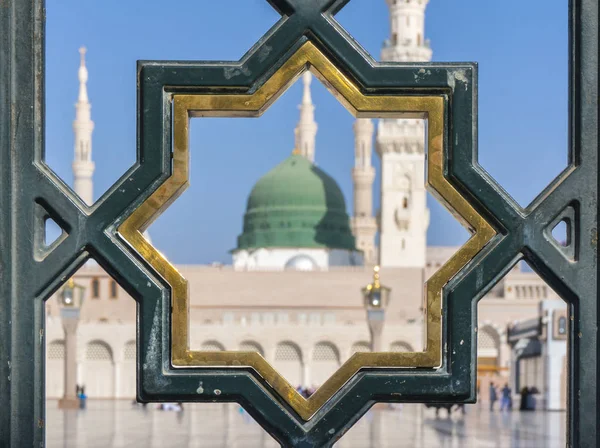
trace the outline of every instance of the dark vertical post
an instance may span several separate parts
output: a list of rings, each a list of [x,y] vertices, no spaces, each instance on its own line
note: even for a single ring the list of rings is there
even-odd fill
[[[35,153],[43,154],[43,78],[44,74],[43,63],[44,17],[43,0],[1,0],[0,5],[0,238],[0,400],[2,407],[0,414],[0,446],[9,448],[43,446],[44,437],[43,316],[42,303],[38,300],[33,281],[27,281],[34,268],[34,205],[31,200],[24,200]]]
[[[10,424],[11,414],[10,387],[11,323],[11,284],[10,280],[12,275],[11,264],[11,242],[9,230],[12,226],[11,205],[11,125],[12,121],[11,116],[11,79],[12,37],[13,29],[10,25],[12,16],[10,8],[0,7],[0,374],[0,401],[4,404],[4,408],[0,415],[0,446],[10,446]]]
[[[600,447],[600,414],[598,410],[600,399],[600,385],[598,375],[600,371],[600,355],[598,343],[598,323],[600,302],[598,298],[597,272],[598,160],[598,0],[570,0],[570,134],[571,156],[581,159],[576,161],[587,180],[583,197],[588,200],[579,205],[583,232],[579,237],[578,282],[586,293],[574,304],[579,316],[572,327],[572,335],[570,359],[571,363],[569,417],[570,442],[577,447]]]

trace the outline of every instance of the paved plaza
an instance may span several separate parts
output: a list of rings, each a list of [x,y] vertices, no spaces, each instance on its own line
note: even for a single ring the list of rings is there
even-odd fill
[[[145,409],[125,401],[89,401],[86,411],[58,411],[56,400],[47,402],[47,448],[104,448],[109,447],[190,448],[271,448],[279,445],[268,435],[236,404],[186,404],[183,412],[162,411],[149,404]],[[443,409],[437,419],[433,409],[427,409],[422,405],[405,405],[400,409],[389,409],[385,405],[371,411],[336,444],[336,448],[416,448],[431,447],[454,448],[476,447],[519,448],[565,447],[565,412],[490,413],[483,405],[468,405],[464,417],[457,411],[448,419]]]

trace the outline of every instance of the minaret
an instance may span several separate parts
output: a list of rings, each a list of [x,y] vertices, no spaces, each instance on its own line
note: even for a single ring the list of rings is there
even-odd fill
[[[301,105],[299,106],[300,112],[300,119],[295,130],[295,148],[305,157],[314,164],[315,150],[315,139],[318,127],[314,118],[314,107],[312,100],[310,86],[312,78],[312,74],[307,70],[302,76],[303,84],[303,96]]]
[[[83,46],[79,51],[80,55],[80,65],[78,73],[79,81],[79,92],[78,101],[75,106],[76,110],[76,117],[73,123],[75,146],[74,160],[72,166],[74,177],[74,190],[86,204],[91,205],[93,202],[93,181],[92,179],[95,165],[92,159],[92,133],[95,125],[91,119],[91,106],[89,102],[86,85],[88,78],[88,73],[85,63],[85,58],[86,50]]]
[[[376,149],[381,158],[381,189],[380,240],[379,254],[381,267],[425,267],[426,235],[429,222],[429,211],[426,204],[424,139],[425,129],[423,120],[395,119],[385,119],[378,122]],[[425,10],[429,0],[386,0],[390,9],[391,37],[385,44],[381,56],[382,61],[418,62],[431,60],[431,51],[428,41],[424,39],[424,26]]]
[[[386,0],[390,11],[390,39],[385,41],[381,56],[382,61],[414,62],[431,61],[432,52],[428,40],[424,40],[425,20],[425,10],[429,0]]]
[[[375,235],[377,231],[377,225],[373,213],[373,184],[375,176],[375,170],[371,164],[374,127],[371,119],[361,118],[356,120],[353,127],[355,136],[355,165],[352,172],[354,191],[354,216],[351,222],[352,230],[356,240],[357,249],[363,251],[365,264],[377,264],[375,245]]]

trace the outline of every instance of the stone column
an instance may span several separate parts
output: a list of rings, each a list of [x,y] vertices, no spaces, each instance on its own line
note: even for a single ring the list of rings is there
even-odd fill
[[[371,338],[371,352],[382,352],[382,335],[383,331],[385,314],[384,310],[380,309],[374,309],[372,310],[368,310],[367,315],[367,319],[369,327]]]
[[[84,371],[85,353],[85,349],[83,353],[78,353],[77,368],[77,384],[83,384],[85,383],[84,378]]]
[[[311,378],[310,377],[310,367],[308,359],[304,359],[303,362],[303,383],[305,387],[310,388],[311,386],[310,382]]]
[[[119,361],[115,361],[114,366],[114,397],[112,398],[121,398],[123,394],[122,395],[121,384],[121,378],[122,362]]]
[[[383,417],[380,410],[371,407],[372,419],[370,426],[370,444],[371,448],[383,448],[384,437],[382,425],[383,425]]]
[[[519,387],[523,387],[518,385],[519,371],[519,359],[516,353],[512,350],[510,359],[511,359],[509,368],[510,370],[510,380],[511,388],[514,394],[519,394]]]
[[[78,430],[77,412],[74,411],[63,412],[63,435],[62,433],[63,440],[73,440],[71,435],[74,434],[76,435],[76,440],[74,440],[75,443],[82,442],[79,438],[80,436]]]
[[[236,419],[239,405],[236,403],[224,403],[219,406],[223,406],[223,423],[222,428],[224,439],[224,446],[234,448],[237,446],[236,433],[236,429],[238,425],[236,423]],[[242,424],[241,420],[239,423]]]
[[[127,428],[128,422],[126,415],[126,410],[124,413],[118,402],[113,402],[113,435],[112,446],[126,446],[126,440],[124,434],[124,428]]]
[[[64,383],[64,394],[62,399],[60,399],[58,404],[60,409],[75,409],[79,407],[79,401],[76,394],[77,378],[77,329],[79,318],[79,309],[70,309],[66,308],[61,310],[61,314],[62,322],[65,334]]]

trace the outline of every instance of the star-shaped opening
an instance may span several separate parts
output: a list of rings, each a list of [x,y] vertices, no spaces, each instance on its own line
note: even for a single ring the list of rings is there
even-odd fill
[[[118,232],[170,285],[172,306],[171,333],[171,362],[175,368],[208,367],[253,368],[301,418],[307,421],[349,380],[362,368],[436,368],[442,364],[442,331],[441,324],[443,287],[495,236],[495,231],[444,177],[444,140],[446,136],[444,117],[447,100],[442,94],[413,96],[364,95],[355,83],[340,70],[311,42],[306,42],[266,81],[253,93],[227,94],[219,93],[173,94],[173,152],[172,173],[165,183],[120,226]],[[425,284],[426,341],[425,350],[421,352],[381,353],[358,352],[344,364],[308,399],[301,396],[258,352],[209,352],[191,351],[189,347],[189,295],[187,282],[172,264],[142,236],[142,232],[184,191],[188,184],[189,138],[189,120],[193,117],[259,117],[307,68],[320,79],[329,90],[355,117],[388,118],[418,118],[427,120],[427,187],[473,235]]]

